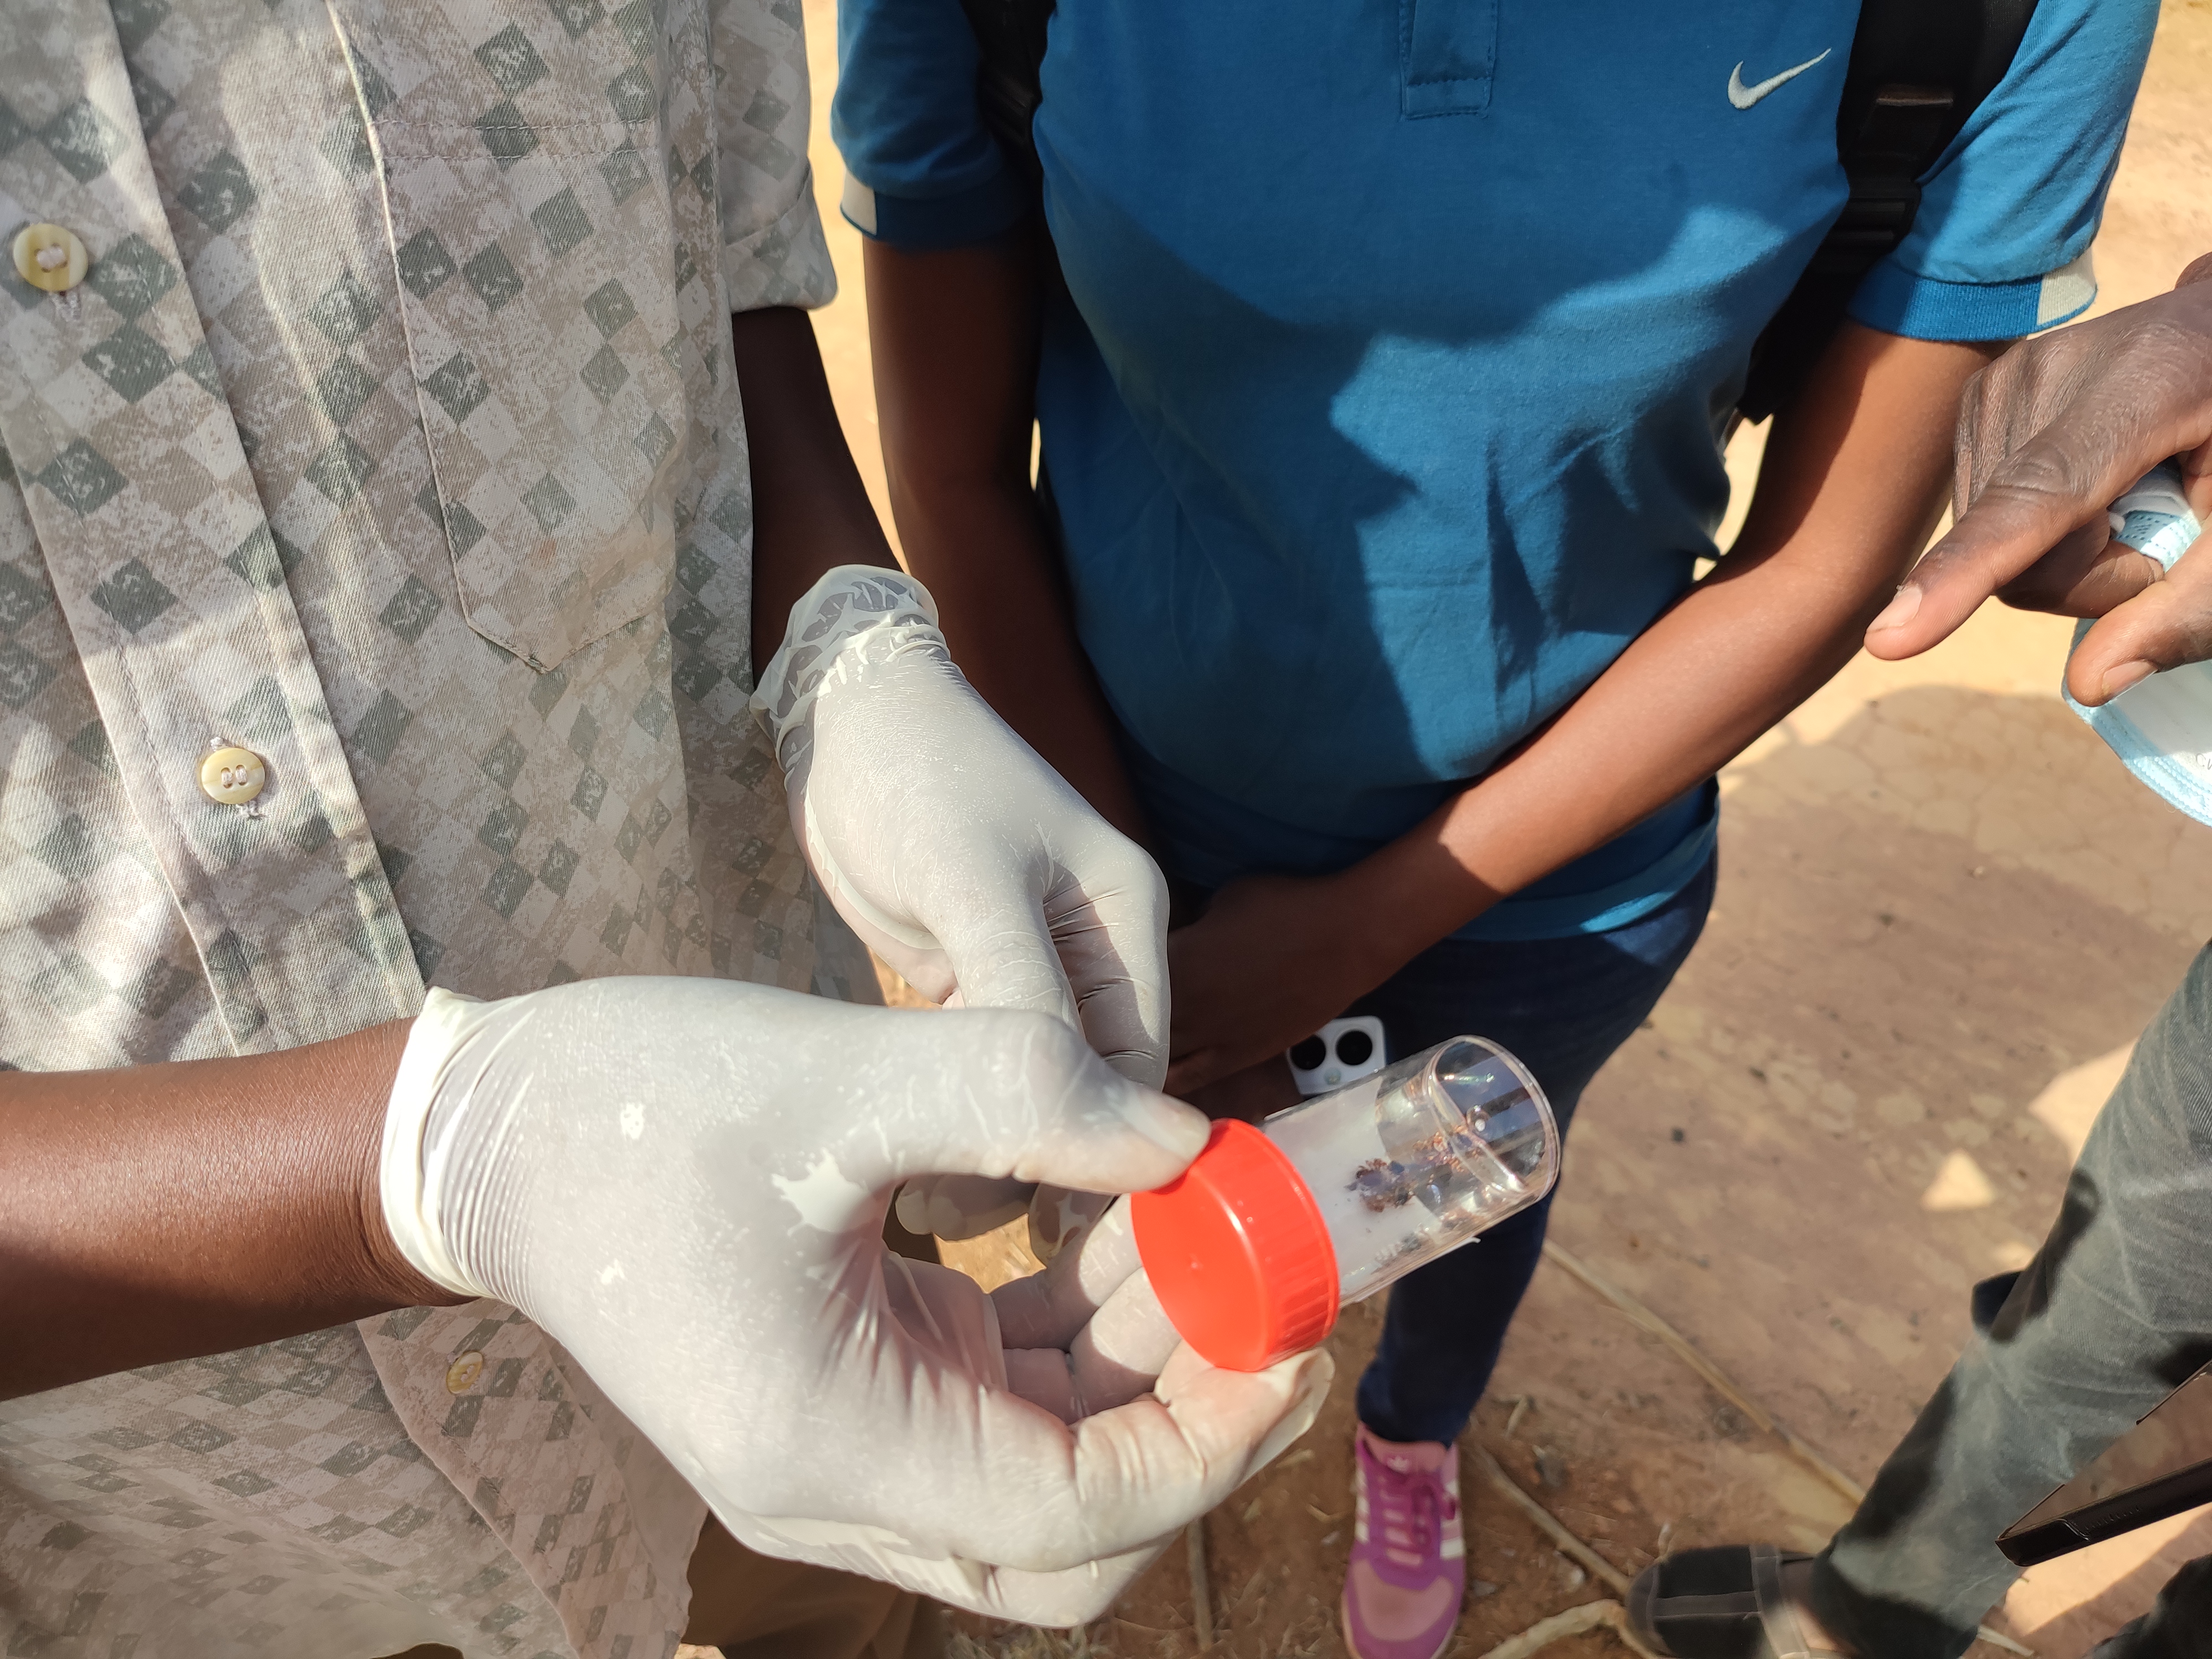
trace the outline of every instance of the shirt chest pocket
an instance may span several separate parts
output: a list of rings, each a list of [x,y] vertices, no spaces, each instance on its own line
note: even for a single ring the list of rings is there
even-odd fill
[[[679,317],[678,293],[696,272],[675,226],[671,190],[700,188],[667,162],[658,68],[598,5],[530,9],[487,4],[428,8],[340,0],[361,36],[358,61],[406,64],[423,73],[408,88],[362,87],[383,170],[409,352],[463,611],[474,629],[543,671],[659,604],[674,559],[673,495],[691,418],[687,386],[696,350]],[[398,21],[422,25],[427,39],[377,39]],[[588,27],[573,37],[556,22],[581,19]]]
[[[1402,117],[1408,118],[1482,112],[1490,101],[1496,54],[1499,0],[1400,0]]]

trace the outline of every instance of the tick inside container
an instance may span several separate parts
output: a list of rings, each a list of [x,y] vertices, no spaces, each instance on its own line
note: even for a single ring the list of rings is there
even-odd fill
[[[1556,1125],[1540,1085],[1509,1053],[1480,1038],[1462,1036],[1400,1061],[1371,1078],[1279,1113],[1260,1125],[1264,1133],[1294,1164],[1318,1206],[1335,1252],[1341,1303],[1357,1302],[1543,1197],[1556,1178],[1560,1149]]]

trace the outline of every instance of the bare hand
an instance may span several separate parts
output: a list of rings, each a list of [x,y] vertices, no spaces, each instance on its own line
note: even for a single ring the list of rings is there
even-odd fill
[[[2111,538],[2106,507],[2153,465],[2179,454],[2190,501],[2200,518],[2212,517],[2212,255],[2195,261],[2171,294],[2015,346],[1968,384],[1956,437],[1955,526],[1923,559],[1866,635],[1869,653],[1888,660],[1913,656],[1940,642],[1992,595],[2018,608],[2102,618],[2075,652],[2068,668],[2068,688],[2084,705],[2100,705],[2155,671],[2212,657],[2212,554],[2203,541],[2171,569]]]
[[[1365,931],[1356,916],[1342,914],[1340,884],[1330,879],[1269,876],[1247,877],[1222,888],[1198,922],[1169,934],[1168,952],[1173,997],[1167,1089],[1184,1097],[1255,1066],[1272,1065],[1285,1090],[1291,1086],[1282,1052],[1313,1033],[1388,975],[1389,967],[1369,963]],[[1274,1095],[1270,1075],[1234,1091],[1238,1101]],[[1200,1097],[1195,1101],[1217,1115],[1247,1115],[1226,1097]],[[1291,1103],[1297,1097],[1291,1089],[1276,1105]]]

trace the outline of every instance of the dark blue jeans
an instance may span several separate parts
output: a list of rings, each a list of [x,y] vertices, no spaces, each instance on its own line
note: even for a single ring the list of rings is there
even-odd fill
[[[1501,1044],[1527,1066],[1545,1089],[1564,1135],[1583,1092],[1597,1071],[1650,1012],[1701,933],[1714,893],[1717,861],[1710,861],[1690,884],[1656,912],[1611,932],[1527,942],[1444,941],[1431,947],[1346,1012],[1379,1017],[1393,1060],[1462,1034],[1475,1034]],[[1539,1262],[1551,1205],[1549,1196],[1470,1244],[1409,1275],[1393,1287],[1379,1351],[1358,1388],[1358,1418],[1375,1433],[1396,1442],[1455,1441],[1487,1385],[1508,1327]]]

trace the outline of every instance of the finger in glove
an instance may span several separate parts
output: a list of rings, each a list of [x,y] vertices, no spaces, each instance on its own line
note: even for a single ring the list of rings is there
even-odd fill
[[[1029,1235],[1030,1249],[1041,1262],[1048,1263],[1102,1216],[1113,1201],[1113,1195],[1084,1192],[1057,1185],[1041,1185],[1036,1188],[1029,1206]]]
[[[1029,1211],[1036,1184],[1004,1177],[955,1174],[921,1176],[906,1182],[899,1190],[894,1207],[901,1225],[911,1232],[955,1242],[975,1237],[1002,1226]]]
[[[1097,1222],[1085,1229],[1040,1272],[999,1286],[992,1294],[1006,1340],[1010,1347],[1069,1350],[1079,1334],[1123,1282],[1139,1272],[1140,1265],[1126,1202],[1115,1202]]]

